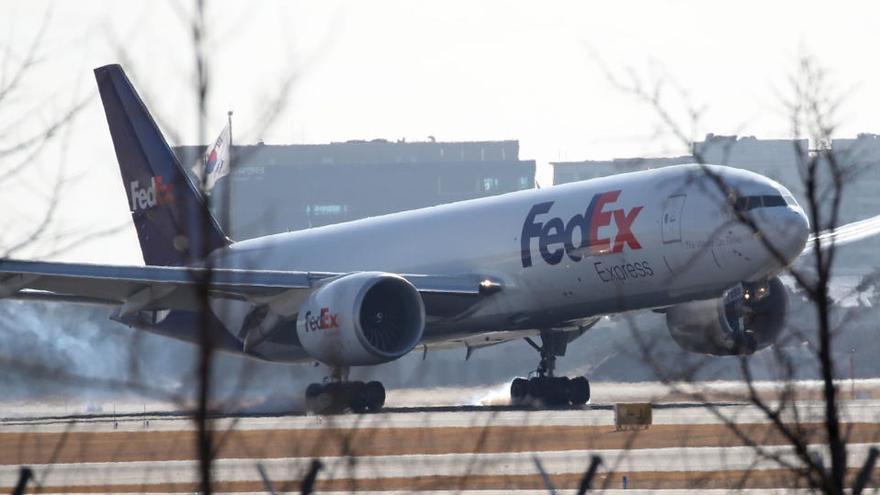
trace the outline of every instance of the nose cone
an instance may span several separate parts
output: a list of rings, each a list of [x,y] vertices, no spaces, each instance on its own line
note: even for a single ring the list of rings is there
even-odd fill
[[[770,229],[766,234],[773,245],[778,247],[787,263],[791,263],[795,259],[803,252],[810,234],[809,222],[803,210],[799,207],[777,208],[772,213],[772,219],[769,225]]]

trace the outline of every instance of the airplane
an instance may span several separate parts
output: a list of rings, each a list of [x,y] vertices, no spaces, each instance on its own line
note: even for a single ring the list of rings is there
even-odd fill
[[[607,315],[649,309],[665,313],[670,336],[685,350],[714,355],[749,355],[774,343],[784,327],[788,295],[778,275],[803,252],[810,236],[809,220],[788,189],[765,176],[731,167],[695,164],[666,167],[517,192],[233,242],[213,219],[199,184],[185,172],[120,65],[107,65],[94,70],[145,266],[121,266],[0,259],[0,297],[111,305],[113,320],[131,327],[194,343],[208,341],[213,348],[264,360],[289,363],[319,362],[331,367],[330,377],[305,389],[306,404],[319,411],[328,404],[360,412],[381,410],[387,393],[382,383],[348,381],[349,368],[390,362],[414,351],[462,346],[470,350],[525,338],[539,353],[538,369],[511,382],[511,402],[582,406],[591,399],[588,379],[555,375],[555,364],[568,345]]]

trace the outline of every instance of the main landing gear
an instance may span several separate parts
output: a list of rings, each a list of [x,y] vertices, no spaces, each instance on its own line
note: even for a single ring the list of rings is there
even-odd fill
[[[359,381],[348,381],[348,368],[334,368],[333,373],[324,383],[313,383],[308,386],[305,394],[307,411],[315,413],[336,413],[350,411],[357,413],[374,412],[382,408],[385,402],[386,395],[384,386],[378,381],[363,382]]]
[[[510,391],[512,404],[529,404],[538,403],[543,405],[556,407],[572,405],[579,406],[586,404],[590,398],[590,388],[588,380],[582,376],[572,378],[554,375],[555,369],[556,357],[564,356],[569,337],[562,332],[542,331],[541,336],[542,345],[538,345],[530,338],[524,339],[540,353],[541,358],[537,370],[528,378],[517,378],[513,380]]]

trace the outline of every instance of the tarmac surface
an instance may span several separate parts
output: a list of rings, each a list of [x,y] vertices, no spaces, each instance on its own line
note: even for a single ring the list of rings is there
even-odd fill
[[[718,401],[709,408],[689,402],[660,402],[653,407],[653,423],[648,429],[617,431],[612,403],[594,404],[582,408],[551,410],[517,409],[501,406],[469,406],[393,407],[379,414],[322,416],[291,414],[242,414],[213,419],[216,457],[213,473],[217,492],[267,492],[270,484],[276,493],[297,492],[314,459],[322,461],[315,488],[320,492],[382,492],[401,491],[505,493],[518,490],[548,493],[548,486],[562,491],[577,490],[594,454],[603,460],[592,486],[611,489],[671,490],[667,493],[708,493],[712,490],[792,489],[792,474],[784,465],[798,462],[787,442],[759,409],[736,401]],[[40,493],[194,493],[198,486],[196,436],[191,419],[170,410],[120,414],[25,415],[19,413],[0,420],[0,492],[10,492],[17,481],[21,465],[32,468]],[[880,443],[880,399],[844,400],[842,410],[849,435],[849,466],[861,466],[871,446]],[[822,443],[822,403],[806,400],[799,403],[799,422],[814,454],[828,458]],[[756,440],[759,445],[748,445],[746,438]],[[726,422],[736,425],[736,435]]]

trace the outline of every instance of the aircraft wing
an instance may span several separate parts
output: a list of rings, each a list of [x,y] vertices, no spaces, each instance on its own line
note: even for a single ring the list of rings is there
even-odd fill
[[[121,307],[120,313],[127,314],[146,309],[176,309],[199,310],[205,289],[211,297],[256,301],[265,300],[289,291],[300,291],[307,293],[317,288],[321,281],[345,275],[341,273],[280,271],[151,266],[118,266],[71,263],[0,260],[0,298],[34,299],[105,304]],[[402,274],[423,295],[428,315],[439,316],[459,311],[474,303],[477,296],[487,292],[487,287],[497,291],[500,286],[479,276],[447,276]]]

